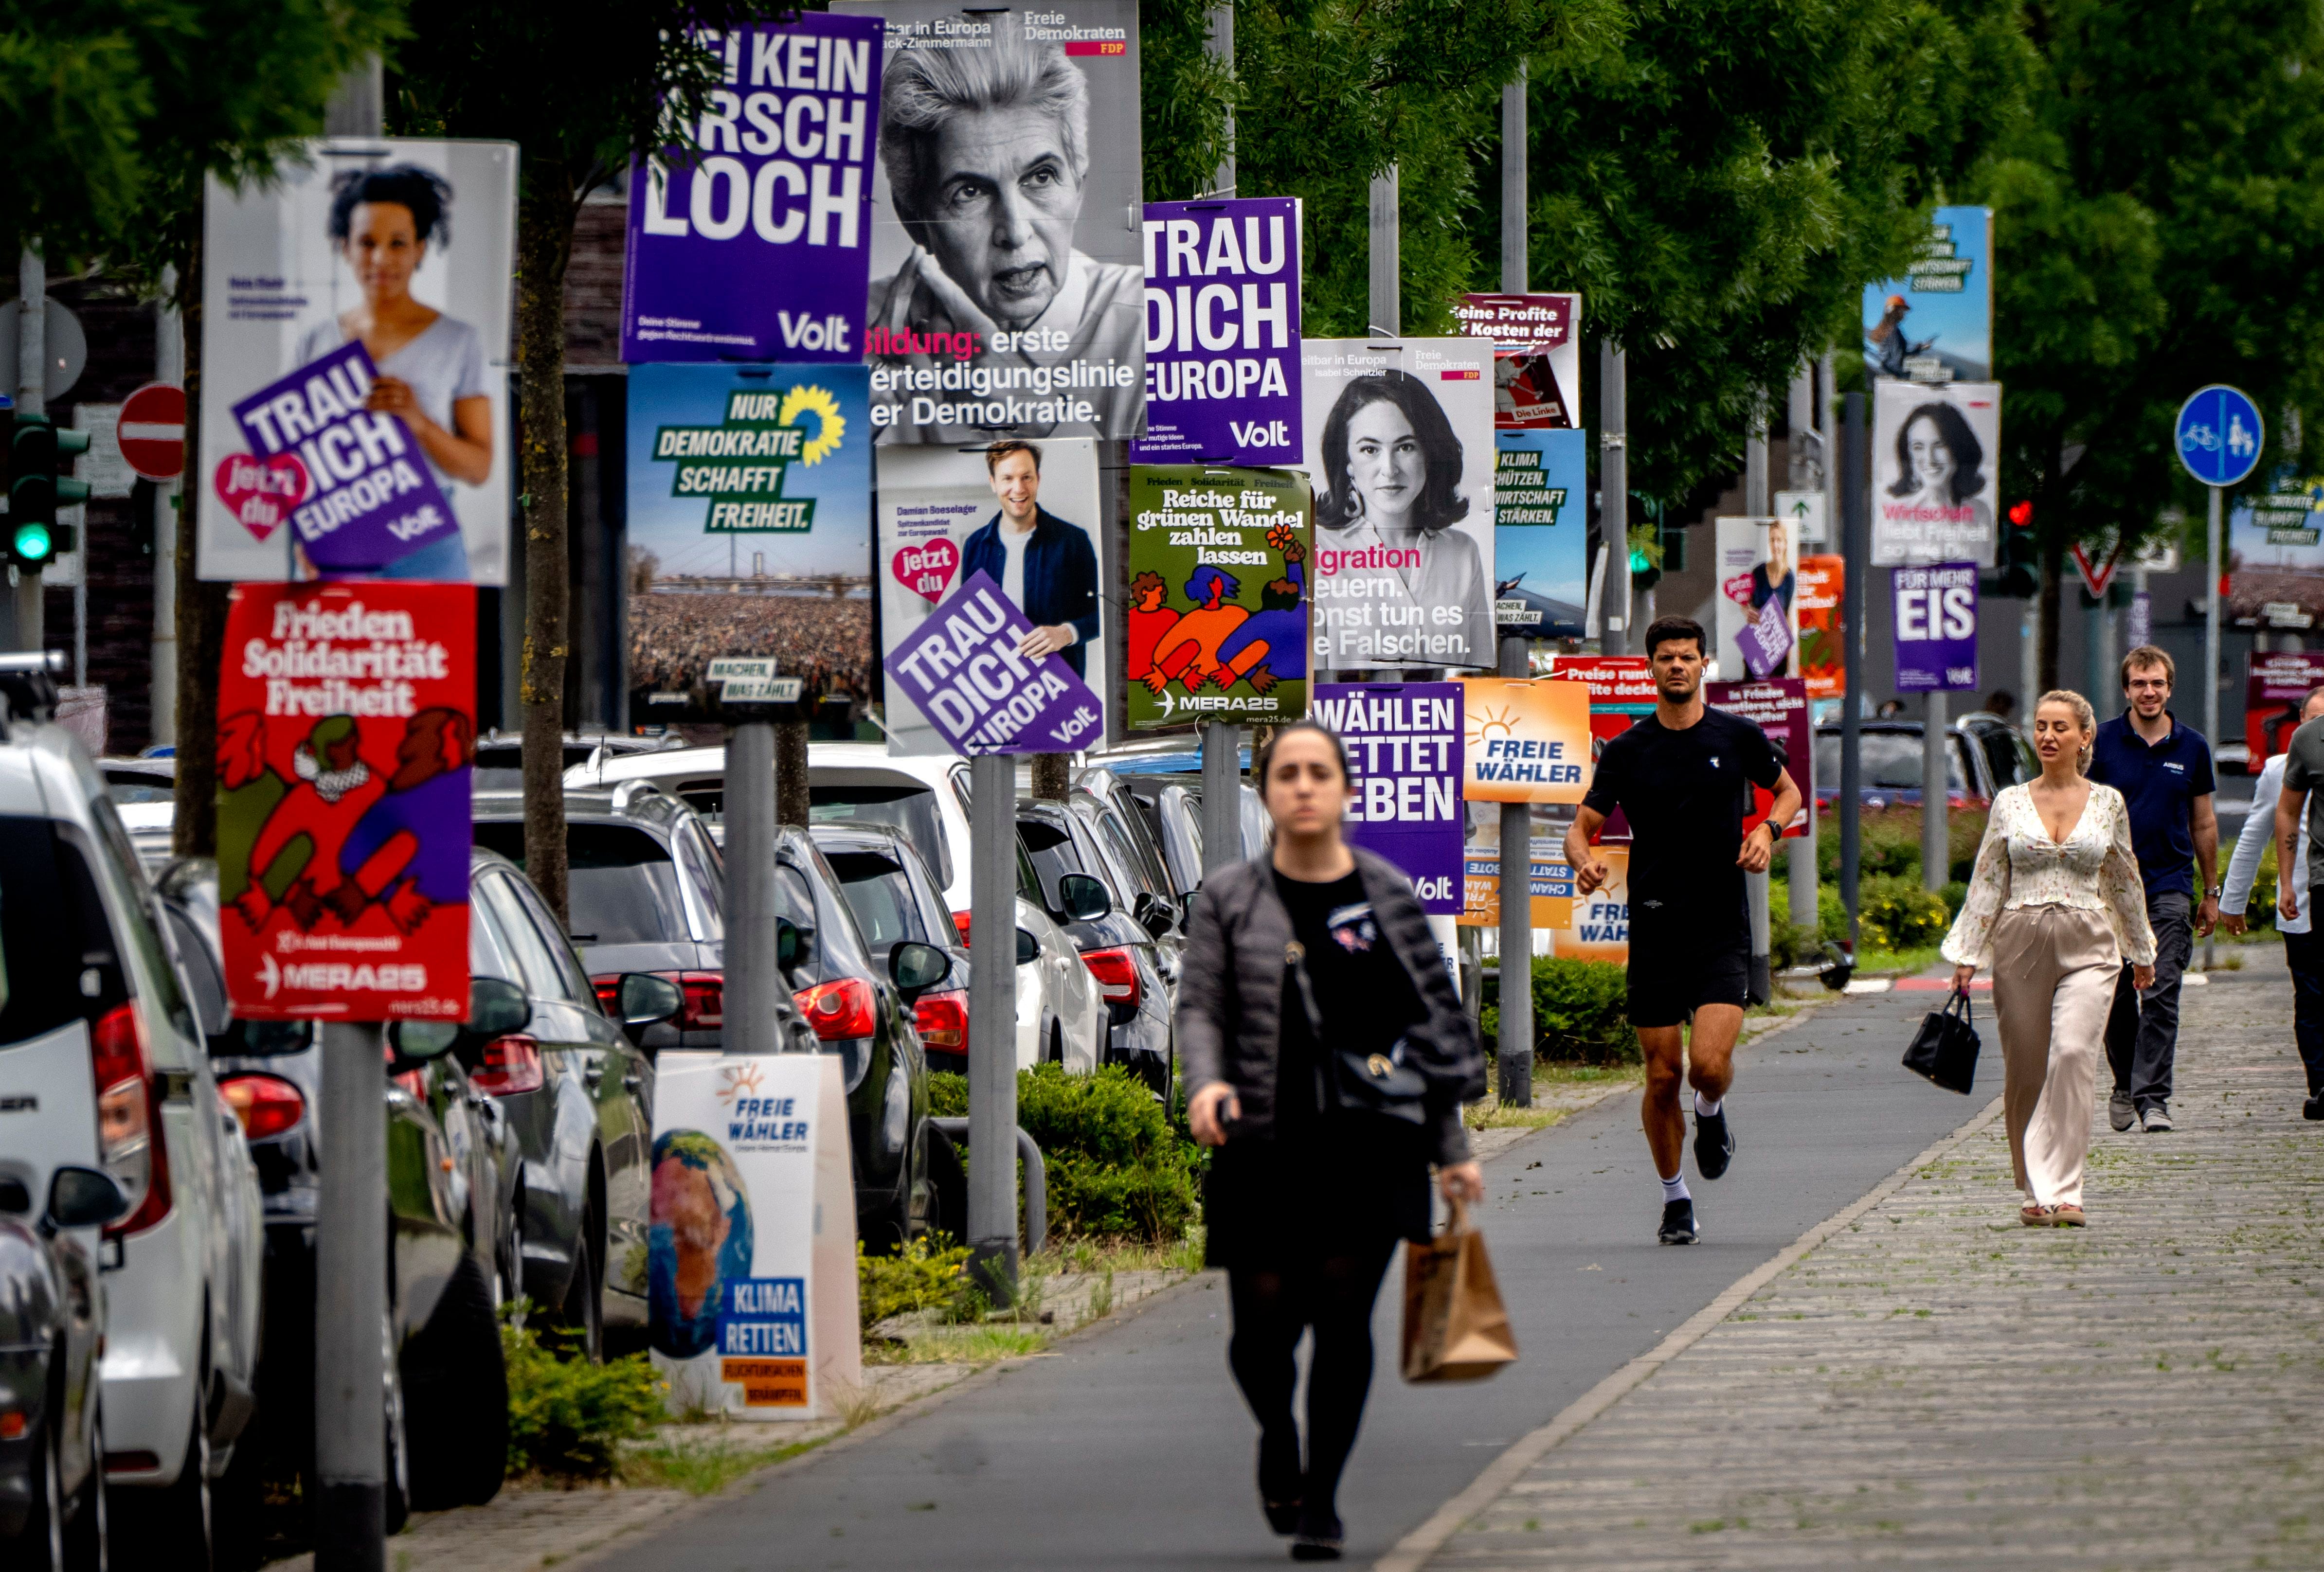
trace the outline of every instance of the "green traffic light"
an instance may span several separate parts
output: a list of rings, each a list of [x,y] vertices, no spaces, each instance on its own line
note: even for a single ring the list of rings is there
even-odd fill
[[[1640,574],[1647,571],[1652,565],[1643,551],[1634,550],[1629,555],[1629,570],[1634,574]]]
[[[10,554],[17,562],[30,565],[43,564],[53,556],[54,541],[49,526],[40,522],[28,522],[17,526],[12,534]]]

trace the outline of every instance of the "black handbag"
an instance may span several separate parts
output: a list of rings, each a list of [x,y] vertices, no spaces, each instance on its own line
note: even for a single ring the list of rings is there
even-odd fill
[[[1904,1067],[1944,1089],[1965,1095],[1971,1091],[1981,1043],[1972,1023],[1969,992],[1962,989],[1944,1009],[1928,1014],[1902,1060]]]
[[[1387,1053],[1365,1054],[1327,1046],[1322,1016],[1305,961],[1305,946],[1295,939],[1286,945],[1286,964],[1294,973],[1316,1053],[1320,1105],[1371,1113],[1415,1125],[1425,1123],[1424,1097],[1427,1083],[1420,1072],[1404,1062],[1405,1040],[1401,1035]]]

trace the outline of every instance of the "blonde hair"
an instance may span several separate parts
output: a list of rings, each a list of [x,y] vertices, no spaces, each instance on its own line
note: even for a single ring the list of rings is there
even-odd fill
[[[2075,715],[2077,724],[2087,739],[2079,750],[2078,770],[2086,776],[2091,764],[2097,721],[2094,709],[2089,701],[2078,692],[2060,689],[2043,694],[2034,705],[2036,715],[2042,706],[2054,702],[2064,705]]]

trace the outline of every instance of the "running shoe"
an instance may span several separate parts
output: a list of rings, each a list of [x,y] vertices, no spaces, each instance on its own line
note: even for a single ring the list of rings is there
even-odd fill
[[[1291,1558],[1300,1561],[1334,1561],[1342,1558],[1344,1532],[1341,1521],[1333,1512],[1304,1512],[1290,1550]]]
[[[1721,1177],[1728,1169],[1736,1150],[1736,1144],[1722,1107],[1719,1114],[1708,1116],[1697,1111],[1694,1149],[1700,1176],[1706,1181],[1714,1181]]]
[[[2324,1120],[2324,1091],[2320,1091],[2307,1098],[2303,1105],[2303,1118],[2311,1121]]]
[[[1692,1245],[1697,1242],[1698,1235],[1691,1199],[1682,1199],[1667,1202],[1664,1209],[1658,1236],[1660,1243],[1665,1245]]]
[[[2116,1087],[2111,1093],[2108,1106],[2109,1124],[2115,1132],[2127,1132],[2137,1121],[2137,1113],[2128,1090]]]
[[[2144,1133],[2164,1133],[2172,1131],[2174,1126],[2165,1104],[2158,1103],[2149,1107],[2144,1113]]]

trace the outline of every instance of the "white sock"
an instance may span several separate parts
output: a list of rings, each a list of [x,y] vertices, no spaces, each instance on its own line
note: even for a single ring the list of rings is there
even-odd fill
[[[1720,1114],[1723,1106],[1723,1099],[1706,1101],[1702,1093],[1698,1090],[1694,1098],[1694,1109],[1699,1116],[1715,1117]]]
[[[1673,1201],[1691,1200],[1691,1194],[1682,1174],[1678,1176],[1659,1180],[1666,1204]]]

